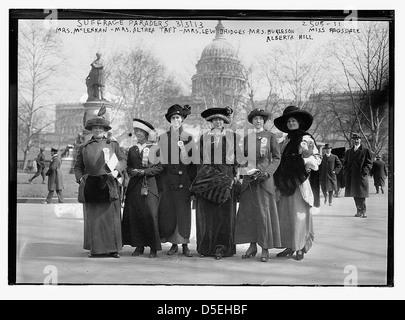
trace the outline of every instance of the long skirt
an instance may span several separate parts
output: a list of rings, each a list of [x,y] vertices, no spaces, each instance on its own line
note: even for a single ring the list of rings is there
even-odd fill
[[[106,254],[118,252],[123,249],[122,248],[121,217],[121,210],[120,199],[109,203],[86,203],[83,205],[84,219],[84,250],[90,250],[90,254]]]
[[[123,237],[123,244],[132,246],[133,247],[149,247],[153,250],[158,251],[162,250],[159,233],[158,224],[158,211],[159,197],[150,192],[147,196],[141,196],[141,183],[137,183],[132,189],[128,191],[126,197],[122,223]]]
[[[240,204],[236,220],[235,237],[235,244],[253,243],[257,243],[264,249],[280,248],[281,244],[280,227],[276,201],[275,196],[263,189],[260,183],[256,182],[252,182],[248,187],[241,195],[240,200]]]
[[[189,191],[183,190],[170,190],[166,185],[166,190],[160,195],[159,212],[159,230],[162,243],[166,242],[170,242],[174,244],[186,244],[190,242],[189,240],[191,231],[191,196]]]
[[[292,196],[282,196],[278,204],[278,211],[280,223],[281,239],[281,247],[286,248],[290,248],[294,251],[302,250],[303,249],[305,253],[309,251],[312,246],[314,239],[313,221],[311,212],[310,211],[310,205],[304,200],[298,187]]]
[[[236,252],[236,247],[234,243],[234,234],[236,211],[236,199],[233,195],[226,203],[221,206],[208,200],[198,197],[196,207],[197,240],[197,252],[202,255],[207,256],[213,256],[219,250],[221,250],[223,256],[233,256]]]

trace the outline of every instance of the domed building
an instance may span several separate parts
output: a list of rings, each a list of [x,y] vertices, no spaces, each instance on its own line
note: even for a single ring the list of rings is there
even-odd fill
[[[195,103],[201,109],[206,109],[212,107],[231,107],[235,111],[240,108],[248,102],[246,83],[247,81],[243,66],[238,58],[238,54],[234,48],[227,40],[224,35],[224,27],[220,20],[216,28],[216,36],[211,43],[206,46],[202,52],[201,57],[196,66],[197,72],[192,78],[192,92],[191,96]]]

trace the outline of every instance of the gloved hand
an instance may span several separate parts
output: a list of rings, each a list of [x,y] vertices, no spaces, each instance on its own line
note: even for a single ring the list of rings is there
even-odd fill
[[[250,179],[253,181],[263,181],[269,178],[269,174],[267,172],[263,171],[258,171],[256,172],[250,176]]]
[[[132,171],[132,175],[135,176],[144,176],[145,172],[144,170],[140,169],[133,169]]]

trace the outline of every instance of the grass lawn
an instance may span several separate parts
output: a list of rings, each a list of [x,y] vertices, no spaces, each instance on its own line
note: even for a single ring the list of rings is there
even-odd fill
[[[27,173],[17,172],[17,198],[46,198],[48,192],[47,185],[48,179],[46,176],[46,184],[42,184],[42,177],[38,177],[34,180],[32,184],[29,184],[28,179],[34,176],[34,173]],[[64,188],[63,193],[64,198],[78,198],[78,189],[79,185],[76,183],[74,174],[64,174],[63,177]]]

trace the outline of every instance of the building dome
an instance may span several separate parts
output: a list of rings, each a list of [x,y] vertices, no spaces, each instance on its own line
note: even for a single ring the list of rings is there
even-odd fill
[[[202,52],[200,60],[196,63],[196,73],[192,78],[192,97],[196,100],[196,104],[201,103],[203,109],[211,107],[230,107],[234,109],[238,109],[238,104],[245,103],[246,89],[246,78],[243,66],[239,60],[237,52],[224,36],[224,27],[220,20],[216,28],[216,36],[214,40],[205,47]]]
[[[237,59],[237,53],[233,47],[226,39],[223,34],[224,27],[220,21],[216,28],[216,36],[214,40],[208,45],[204,49],[201,55],[201,60],[211,59],[216,58]]]

